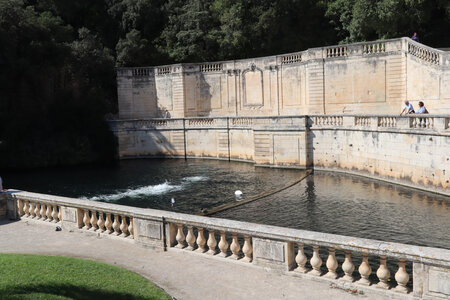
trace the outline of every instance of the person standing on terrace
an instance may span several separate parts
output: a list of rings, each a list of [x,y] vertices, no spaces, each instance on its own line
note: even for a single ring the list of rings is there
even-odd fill
[[[417,32],[414,32],[412,37],[410,38],[413,40],[417,42],[419,42],[419,41],[418,37]]]
[[[427,114],[429,113],[427,109],[425,107],[423,102],[421,101],[419,101],[418,106],[419,104],[419,108],[417,112],[415,113],[418,114]]]
[[[414,109],[411,103],[407,100],[406,99],[404,103],[405,105],[403,109],[400,114],[401,115],[403,115],[403,113],[408,114],[410,114],[415,113]]]

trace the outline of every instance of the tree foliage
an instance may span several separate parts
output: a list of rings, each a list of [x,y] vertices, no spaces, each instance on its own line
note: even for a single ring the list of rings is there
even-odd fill
[[[81,163],[114,159],[114,140],[105,120],[105,114],[117,113],[115,77],[115,67],[130,66],[159,65],[169,63],[223,60],[276,54],[344,42],[352,42],[409,36],[416,30],[421,41],[432,46],[450,46],[450,38],[446,29],[450,28],[450,1],[444,0],[174,0],[0,0],[0,167],[26,167]]]

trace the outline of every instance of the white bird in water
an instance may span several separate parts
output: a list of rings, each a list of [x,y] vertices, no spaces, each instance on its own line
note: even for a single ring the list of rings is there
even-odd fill
[[[171,206],[173,207],[175,203],[175,199],[173,198],[171,198]]]
[[[243,193],[241,192],[243,191],[237,190],[235,192],[235,196],[237,197],[241,197]]]

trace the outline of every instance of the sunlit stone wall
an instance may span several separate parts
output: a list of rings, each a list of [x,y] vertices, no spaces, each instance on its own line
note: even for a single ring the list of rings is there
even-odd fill
[[[357,115],[318,115],[314,116],[280,117],[260,117],[198,118],[112,121],[110,125],[118,138],[120,158],[153,156],[186,157],[197,157],[248,161],[259,165],[341,170],[403,183],[435,191],[449,194],[450,180],[450,116],[411,116],[401,117],[381,115],[377,116]]]
[[[449,52],[440,51],[415,42],[408,38],[397,39],[309,49],[301,52],[275,56],[229,61],[195,64],[182,64],[154,67],[132,68],[120,68],[117,72],[119,111],[120,119],[165,117],[228,116],[269,116],[307,114],[364,113],[399,113],[404,99],[410,99],[416,107],[419,100],[424,101],[429,110],[436,113],[450,113],[450,57]]]

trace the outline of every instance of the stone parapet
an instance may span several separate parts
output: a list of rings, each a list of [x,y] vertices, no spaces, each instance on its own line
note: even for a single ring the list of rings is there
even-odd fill
[[[11,213],[18,218],[40,222],[52,222],[66,228],[105,237],[127,239],[131,242],[172,251],[188,251],[204,255],[216,255],[225,259],[240,261],[244,264],[259,266],[288,275],[299,276],[316,280],[322,280],[348,288],[385,290],[386,295],[392,296],[405,294],[412,299],[450,299],[450,250],[424,247],[331,234],[221,219],[190,215],[166,211],[137,208],[92,201],[17,191],[13,191],[7,196],[14,205]],[[336,258],[336,253],[345,255],[345,261]],[[336,269],[342,267],[345,275],[339,275]],[[357,277],[354,271],[357,267]]]

